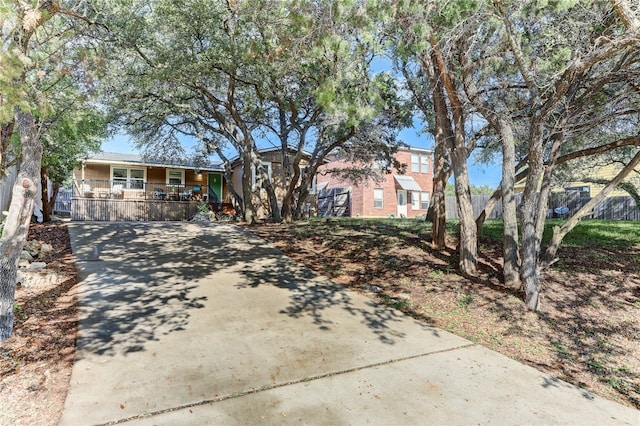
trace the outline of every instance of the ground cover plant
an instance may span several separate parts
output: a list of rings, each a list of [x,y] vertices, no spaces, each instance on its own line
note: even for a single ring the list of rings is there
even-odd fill
[[[605,397],[640,409],[640,347],[636,337],[640,335],[640,222],[586,221],[568,236],[559,253],[559,259],[545,277],[540,311],[535,313],[525,309],[520,292],[506,287],[501,282],[501,245],[502,225],[500,221],[487,221],[480,238],[479,277],[468,280],[457,273],[456,224],[449,225],[446,251],[435,251],[430,246],[430,223],[407,219],[366,220],[350,219],[318,219],[290,224],[264,224],[252,227],[252,231],[271,241],[286,254],[336,281],[433,325],[447,330]],[[549,239],[553,227],[561,222],[549,221],[544,238]]]

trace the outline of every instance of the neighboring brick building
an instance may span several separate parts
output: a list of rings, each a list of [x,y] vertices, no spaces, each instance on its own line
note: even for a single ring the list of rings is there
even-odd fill
[[[433,185],[433,166],[432,151],[418,148],[405,148],[398,151],[395,156],[399,162],[406,165],[405,176],[394,173],[384,175],[384,180],[380,182],[369,180],[357,185],[331,174],[323,174],[322,171],[339,168],[345,162],[339,161],[331,162],[321,168],[317,176],[318,189],[327,190],[335,188],[348,188],[350,192],[350,210],[351,216],[367,217],[415,217],[427,213]],[[369,164],[363,164],[362,167],[374,167]],[[352,168],[354,164],[348,164]]]

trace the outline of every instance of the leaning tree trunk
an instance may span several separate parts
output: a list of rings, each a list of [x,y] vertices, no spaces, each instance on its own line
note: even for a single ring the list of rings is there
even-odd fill
[[[20,165],[20,170],[13,188],[13,194],[7,217],[0,242],[0,342],[6,340],[13,333],[14,317],[14,303],[18,264],[21,252],[27,237],[35,200],[42,156],[42,147],[39,142],[34,118],[31,113],[16,112],[16,120],[22,148],[22,157]]]
[[[564,237],[574,228],[578,225],[582,218],[592,213],[593,208],[595,207],[617,187],[634,169],[640,162],[640,149],[628,164],[618,173],[614,179],[609,182],[601,192],[587,203],[577,212],[561,227],[556,226],[553,230],[553,235],[542,259],[540,267],[543,271],[549,268],[554,261],[558,249]]]

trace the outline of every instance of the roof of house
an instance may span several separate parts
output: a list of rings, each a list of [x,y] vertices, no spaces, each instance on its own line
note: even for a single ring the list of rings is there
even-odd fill
[[[223,171],[224,167],[222,162],[216,162],[205,165],[196,164],[192,162],[178,161],[173,161],[169,162],[143,158],[140,154],[104,152],[100,152],[95,154],[83,161],[87,163],[100,164],[118,164],[127,165],[148,166],[187,169],[199,169],[203,171]]]
[[[261,148],[257,150],[257,154],[262,154],[274,152],[281,152],[283,148],[279,147],[268,147],[266,148]],[[229,160],[231,164],[235,167],[240,163],[240,157],[241,156],[237,155]],[[312,157],[312,153],[311,153],[303,149],[303,157],[308,159]],[[287,149],[290,153],[297,153],[297,148],[292,146],[288,146]],[[324,163],[329,162],[325,158]]]

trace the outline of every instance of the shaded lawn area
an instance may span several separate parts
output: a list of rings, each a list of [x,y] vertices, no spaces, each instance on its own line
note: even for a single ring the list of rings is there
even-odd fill
[[[450,223],[446,250],[438,251],[431,249],[431,224],[411,219],[379,219],[318,219],[290,224],[264,224],[251,227],[251,231],[272,242],[286,254],[339,283],[364,293],[432,325],[440,327],[608,398],[640,409],[640,346],[637,341],[640,331],[640,222],[584,221],[566,238],[558,253],[560,259],[546,275],[543,286],[540,312],[534,313],[525,310],[520,291],[507,288],[501,282],[502,240],[502,221],[488,221],[482,231],[479,248],[479,277],[471,281],[456,273],[458,259],[455,251],[457,223]],[[562,221],[548,221],[544,242],[549,240],[554,226]]]

